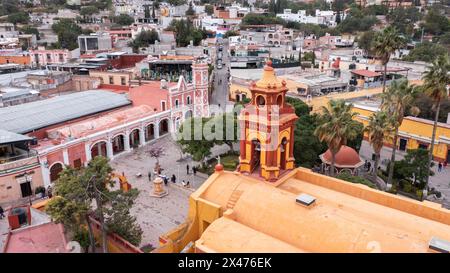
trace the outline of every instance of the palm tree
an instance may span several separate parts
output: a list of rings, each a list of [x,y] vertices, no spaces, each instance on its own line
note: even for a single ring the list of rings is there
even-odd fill
[[[397,146],[398,134],[399,128],[402,123],[404,117],[407,109],[411,106],[417,93],[417,89],[414,85],[410,85],[407,79],[402,79],[393,81],[386,92],[381,94],[382,101],[381,110],[386,112],[388,116],[390,116],[395,133],[394,133],[391,159],[389,167],[389,172],[388,179],[387,183],[388,189],[392,186],[392,182],[395,158]]]
[[[395,53],[396,50],[403,48],[406,44],[405,39],[400,35],[395,27],[390,26],[386,28],[381,32],[377,33],[374,43],[373,49],[376,56],[380,58],[381,62],[384,67],[383,82],[383,94],[385,91],[386,85],[387,65],[390,59],[391,54]]]
[[[394,129],[392,125],[392,121],[386,112],[383,111],[379,111],[370,117],[368,125],[365,129],[369,136],[369,141],[373,148],[375,155],[375,160],[373,172],[373,178],[376,183],[377,178],[377,174],[380,156],[380,153],[384,143],[384,140],[390,137],[394,131]]]
[[[426,184],[424,190],[424,198],[427,192],[427,187],[429,180],[433,155],[433,151],[435,142],[436,132],[439,114],[440,110],[441,102],[444,98],[448,97],[447,85],[450,84],[450,78],[448,72],[450,65],[449,59],[448,55],[441,55],[433,62],[431,67],[425,73],[423,77],[424,83],[423,87],[424,91],[433,101],[433,109],[436,110],[432,134],[430,149],[429,154],[428,171],[426,179]]]
[[[332,100],[328,102],[328,107],[322,106],[322,114],[319,118],[319,124],[314,133],[319,139],[321,141],[326,143],[332,155],[330,176],[334,176],[335,156],[344,144],[346,146],[347,140],[355,139],[358,133],[357,126],[357,122],[352,119],[358,114],[351,111],[353,104],[346,104],[344,100]]]

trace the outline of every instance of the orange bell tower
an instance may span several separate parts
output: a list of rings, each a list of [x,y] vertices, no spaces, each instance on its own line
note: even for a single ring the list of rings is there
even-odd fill
[[[268,181],[275,181],[285,172],[294,168],[293,146],[294,140],[294,132],[295,122],[298,118],[293,107],[285,102],[285,96],[288,89],[284,80],[282,81],[276,77],[272,62],[269,60],[264,68],[262,77],[259,81],[251,83],[250,89],[252,96],[252,100],[241,112],[239,117],[240,127],[240,160],[239,171],[243,173],[248,173],[262,178]]]

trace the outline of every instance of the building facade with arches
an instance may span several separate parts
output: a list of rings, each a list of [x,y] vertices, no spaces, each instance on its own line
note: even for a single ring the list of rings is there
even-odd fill
[[[193,67],[193,82],[187,82],[182,76],[175,84],[162,81],[148,83],[129,90],[127,94],[119,94],[105,90],[97,90],[80,92],[22,105],[23,109],[7,108],[2,115],[6,121],[1,121],[0,129],[22,134],[30,139],[34,139],[28,148],[33,151],[27,158],[5,163],[0,162],[0,188],[5,188],[0,197],[0,204],[26,200],[20,189],[21,181],[25,179],[32,196],[37,186],[48,187],[58,179],[61,171],[68,166],[79,168],[85,166],[96,156],[103,156],[111,160],[121,155],[132,151],[176,131],[184,120],[191,117],[209,116],[208,83],[208,64],[194,62]],[[16,112],[21,113],[17,118],[13,119]],[[18,129],[17,124],[26,124]],[[17,121],[9,123],[10,119]]]

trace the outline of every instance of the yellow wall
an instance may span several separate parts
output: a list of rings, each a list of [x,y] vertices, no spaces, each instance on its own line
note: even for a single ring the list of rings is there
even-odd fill
[[[407,149],[418,149],[420,142],[420,137],[428,138],[431,139],[433,127],[433,124],[425,121],[421,122],[421,121],[411,119],[407,116],[403,121],[399,129],[400,134],[402,133],[411,135],[413,136],[408,137],[407,145]],[[439,137],[443,136],[450,139],[450,128],[443,127],[438,125],[436,132],[435,145],[433,152],[433,156],[434,156],[436,160],[445,160],[447,156],[447,152],[450,148],[449,144],[442,143],[438,143]],[[355,107],[352,110],[362,116],[355,118],[366,126],[367,126],[368,122],[368,118],[374,113],[372,111]],[[392,145],[392,139],[386,143]],[[400,136],[397,145],[399,145],[400,138],[407,138]]]

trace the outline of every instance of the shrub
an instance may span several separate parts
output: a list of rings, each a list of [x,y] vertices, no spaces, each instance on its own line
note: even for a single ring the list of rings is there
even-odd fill
[[[45,191],[45,188],[43,186],[39,186],[35,188],[35,194],[43,193],[44,195]]]
[[[341,179],[345,181],[358,184],[362,184],[370,187],[371,188],[376,188],[376,187],[373,183],[366,179],[362,177],[356,176],[354,176],[348,173],[344,172],[337,175],[336,178]]]

